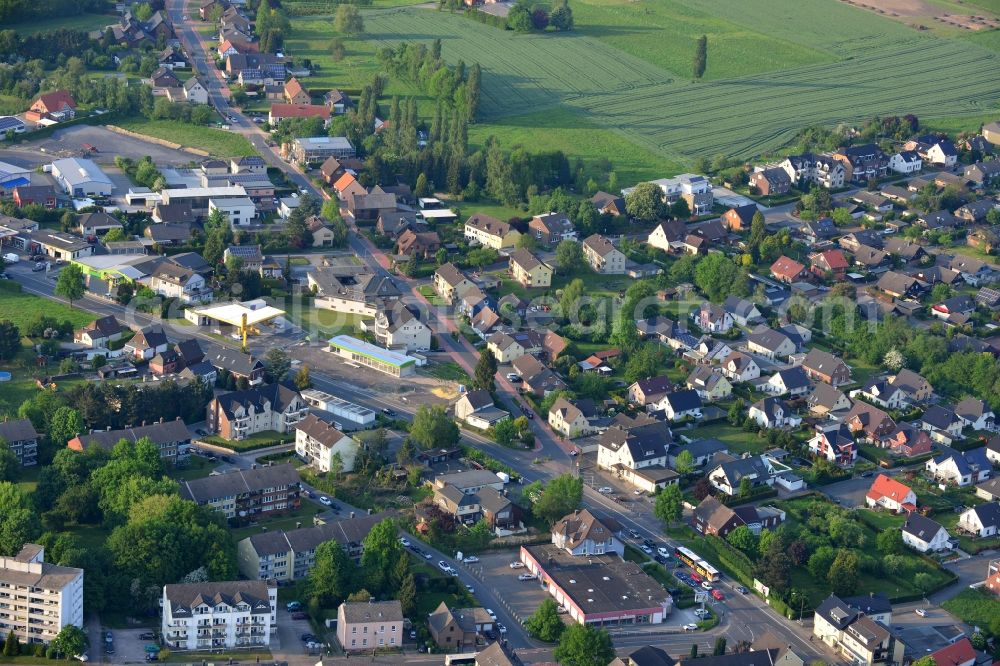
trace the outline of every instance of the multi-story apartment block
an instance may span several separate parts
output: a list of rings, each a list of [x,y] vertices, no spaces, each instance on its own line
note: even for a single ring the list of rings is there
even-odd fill
[[[793,184],[799,187],[807,183],[816,183],[828,189],[843,187],[846,177],[845,165],[830,155],[816,155],[809,152],[801,155],[789,156],[778,165],[787,173]]]
[[[347,652],[399,646],[402,642],[403,630],[403,616],[400,602],[396,600],[377,602],[345,602],[338,608],[337,638],[342,648]]]
[[[268,430],[286,433],[308,413],[308,405],[295,389],[279,384],[273,384],[224,394],[213,399],[208,405],[206,422],[209,430],[226,439],[233,440],[243,440],[253,434]]]
[[[510,254],[508,271],[514,280],[526,288],[539,287],[549,287],[551,283],[553,270],[549,266],[539,260],[536,256],[526,249],[521,248]]]
[[[375,317],[374,334],[376,342],[384,346],[388,349],[404,349],[408,351],[426,350],[430,348],[432,334],[429,327],[419,319],[416,313],[400,301],[395,301],[378,311]]]
[[[0,557],[0,634],[5,636],[12,631],[22,643],[49,643],[56,637],[62,628],[68,625],[83,627],[83,586],[84,570],[44,562],[44,547],[34,544],[25,544],[17,555],[12,557]]]
[[[135,442],[142,438],[148,438],[159,449],[161,458],[173,461],[180,455],[184,455],[192,439],[191,433],[180,418],[169,421],[161,421],[153,424],[114,430],[93,431],[89,434],[76,436],[67,443],[68,448],[82,452],[91,446],[97,446],[109,451],[121,440]]]
[[[172,650],[183,651],[262,647],[268,646],[276,625],[277,587],[275,583],[267,583],[260,581],[227,581],[168,585],[163,587],[161,632],[166,647]]]
[[[680,199],[684,199],[693,215],[701,215],[710,212],[714,203],[711,183],[704,176],[695,174],[686,173],[670,178],[650,181],[662,190],[664,201],[671,204]],[[624,190],[623,194],[628,193],[630,190]]]
[[[0,440],[6,441],[10,449],[17,457],[20,464],[25,467],[37,465],[37,448],[39,435],[35,430],[30,420],[26,419],[17,420],[0,422]]]
[[[298,509],[300,505],[300,476],[291,463],[273,466],[247,470],[235,470],[214,476],[182,482],[180,492],[182,497],[203,506],[208,506],[223,513],[232,524],[243,524],[262,514],[272,515]]]
[[[344,434],[332,424],[322,420],[313,414],[309,414],[294,426],[296,434],[295,448],[296,454],[319,472],[326,473],[334,469],[334,457],[339,456],[339,472],[352,472],[359,444],[352,438]]]
[[[832,594],[815,610],[813,634],[827,645],[835,650],[847,661],[858,666],[894,666],[903,663],[904,644],[896,639],[889,631],[887,627]]]
[[[593,234],[584,240],[582,245],[584,259],[594,272],[601,274],[624,274],[627,260],[626,256],[621,252],[606,238],[598,234]]]
[[[237,564],[241,574],[252,580],[292,581],[304,578],[315,564],[315,553],[318,546],[329,541],[336,541],[351,558],[359,559],[363,551],[363,541],[374,525],[395,514],[389,511],[347,518],[336,522],[284,531],[269,531],[250,536],[237,543]]]
[[[513,249],[517,244],[520,234],[517,230],[513,229],[510,224],[484,214],[476,213],[465,222],[464,229],[464,235],[466,239],[477,242],[482,246],[492,248],[496,250]]]

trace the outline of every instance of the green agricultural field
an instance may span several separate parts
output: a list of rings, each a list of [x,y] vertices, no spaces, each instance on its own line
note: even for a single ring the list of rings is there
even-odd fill
[[[367,45],[442,38],[446,59],[480,63],[484,69],[481,117],[484,133],[499,133],[507,120],[528,111],[536,115],[559,106],[579,114],[584,122],[610,129],[634,144],[678,162],[687,162],[699,155],[723,153],[748,158],[785,144],[803,125],[861,121],[875,114],[911,112],[919,116],[967,116],[985,112],[1000,95],[1000,79],[982,74],[1000,63],[1000,55],[966,40],[951,40],[922,35],[899,24],[839,4],[824,3],[837,20],[846,21],[836,30],[825,30],[815,19],[820,9],[813,1],[798,19],[785,28],[783,23],[755,19],[750,26],[775,31],[778,24],[799,42],[814,38],[844,59],[738,78],[696,83],[678,79],[659,68],[587,35],[518,35],[473,22],[460,16],[418,8],[366,12]],[[781,2],[784,11],[791,12],[791,3]],[[739,3],[726,1],[727,9]],[[537,139],[544,142],[544,128]]]
[[[125,129],[181,144],[188,147],[195,147],[207,151],[213,155],[221,157],[234,157],[255,155],[256,151],[246,138],[242,135],[222,130],[199,126],[172,120],[156,120],[134,119],[116,123]]]
[[[116,15],[110,15],[85,13],[79,15],[54,17],[48,19],[18,23],[9,27],[17,29],[18,34],[25,35],[53,31],[61,29],[90,31],[103,29],[110,24],[116,23],[120,18]]]

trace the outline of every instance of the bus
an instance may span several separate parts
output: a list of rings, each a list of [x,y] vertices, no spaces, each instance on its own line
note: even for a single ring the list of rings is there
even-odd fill
[[[674,553],[676,558],[687,565],[707,581],[714,582],[720,578],[720,574],[718,570],[701,558],[695,553],[686,547],[677,546]]]

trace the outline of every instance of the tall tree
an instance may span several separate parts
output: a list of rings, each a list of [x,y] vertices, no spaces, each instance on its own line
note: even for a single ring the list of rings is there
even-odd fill
[[[358,7],[352,4],[342,4],[338,6],[335,17],[334,26],[337,31],[344,34],[355,35],[364,33],[364,22]]]
[[[354,561],[337,541],[331,540],[318,545],[315,554],[315,564],[307,576],[306,589],[309,596],[316,599],[321,607],[331,607],[339,605],[358,585],[358,568]]]
[[[366,589],[375,594],[386,592],[390,590],[397,589],[402,580],[395,580],[394,572],[398,561],[407,557],[399,541],[398,528],[394,520],[387,518],[374,525],[363,541],[364,548],[361,561],[367,583]]]
[[[697,41],[693,65],[693,70],[694,78],[701,79],[705,72],[707,61],[707,35],[702,35]]]
[[[20,332],[17,326],[11,320],[2,320],[0,323],[0,360],[9,360],[13,358],[20,349]]]
[[[16,554],[26,542],[37,537],[40,532],[39,522],[37,516],[31,508],[28,497],[24,491],[14,484],[9,482],[0,482],[0,556],[11,556]]]
[[[556,247],[556,261],[560,272],[564,274],[572,274],[581,269],[583,265],[583,256],[581,244],[578,242],[566,239],[561,241]]]
[[[488,347],[484,347],[481,352],[474,371],[474,379],[473,383],[475,388],[487,390],[491,392],[495,389],[495,377],[498,367],[497,360],[490,349]]]
[[[545,486],[544,491],[539,499],[534,505],[533,509],[535,513],[551,523],[581,507],[583,488],[583,483],[581,479],[567,473],[551,479]]]
[[[534,613],[525,620],[524,625],[530,635],[544,641],[551,642],[557,641],[566,627],[559,616],[557,606],[553,599],[548,597],[543,600]]]
[[[57,281],[55,289],[55,294],[66,298],[69,302],[71,309],[73,306],[73,301],[78,300],[84,295],[84,277],[81,269],[79,265],[71,263],[63,268],[60,272]]]
[[[648,222],[655,220],[661,213],[663,193],[659,186],[648,182],[640,183],[625,196],[626,211],[629,216],[639,221]]]
[[[683,506],[683,496],[677,484],[669,484],[657,493],[654,506],[654,515],[660,520],[668,525],[680,520],[682,516]]]
[[[458,426],[448,416],[443,405],[421,405],[414,416],[410,429],[410,438],[424,449],[453,446],[459,442],[459,433]]]
[[[588,625],[574,624],[567,627],[562,633],[558,645],[553,651],[553,656],[557,662],[563,666],[605,666],[615,658],[614,648],[609,634],[606,630],[598,629]]]
[[[266,353],[263,361],[268,381],[272,383],[283,381],[291,367],[291,362],[286,351],[279,347],[272,347]]]

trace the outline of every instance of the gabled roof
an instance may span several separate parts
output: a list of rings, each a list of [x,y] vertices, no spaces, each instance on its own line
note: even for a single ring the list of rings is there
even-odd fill
[[[551,531],[553,535],[559,535],[564,538],[568,549],[573,549],[585,541],[590,540],[605,542],[610,538],[614,536],[614,532],[587,509],[582,509],[566,515],[553,525]]]
[[[930,654],[929,657],[933,659],[936,666],[961,666],[970,662],[974,663],[977,658],[977,654],[968,637],[964,636],[957,641]]]
[[[587,237],[583,242],[584,246],[590,249],[599,256],[605,257],[616,250],[613,244],[605,237],[599,234],[594,234]]]
[[[524,248],[520,248],[511,253],[509,258],[511,263],[520,266],[522,270],[529,272],[538,267],[546,265],[528,250]]]
[[[840,366],[846,366],[846,363],[841,359],[828,352],[817,349],[811,349],[804,358],[801,367],[827,375],[832,375]]]
[[[757,345],[771,352],[775,352],[784,343],[790,341],[786,335],[765,325],[761,325],[753,330],[748,336],[748,342],[752,342]]]
[[[807,401],[812,406],[824,407],[831,410],[840,400],[845,394],[839,389],[823,382],[819,382],[814,387]]]
[[[897,480],[884,474],[879,474],[868,491],[867,496],[875,500],[885,497],[893,500],[901,504],[912,491],[909,487]]]
[[[702,407],[702,401],[696,390],[691,389],[675,391],[667,394],[664,398],[674,412],[681,412],[699,409]]]
[[[797,261],[783,255],[771,265],[770,270],[772,274],[788,279],[795,279],[805,270],[805,266]]]
[[[810,382],[804,370],[798,365],[793,367],[777,371],[774,376],[779,377],[784,387],[790,391],[804,387],[809,386]]]
[[[511,230],[511,225],[493,217],[480,213],[475,213],[466,220],[465,225],[470,226],[489,235],[501,237],[506,236]]]
[[[966,510],[966,512],[972,512],[977,518],[984,528],[992,526],[1000,527],[1000,502],[995,501],[974,506]]]
[[[916,512],[912,512],[908,516],[902,528],[902,531],[924,542],[930,542],[943,528],[939,523]]]

